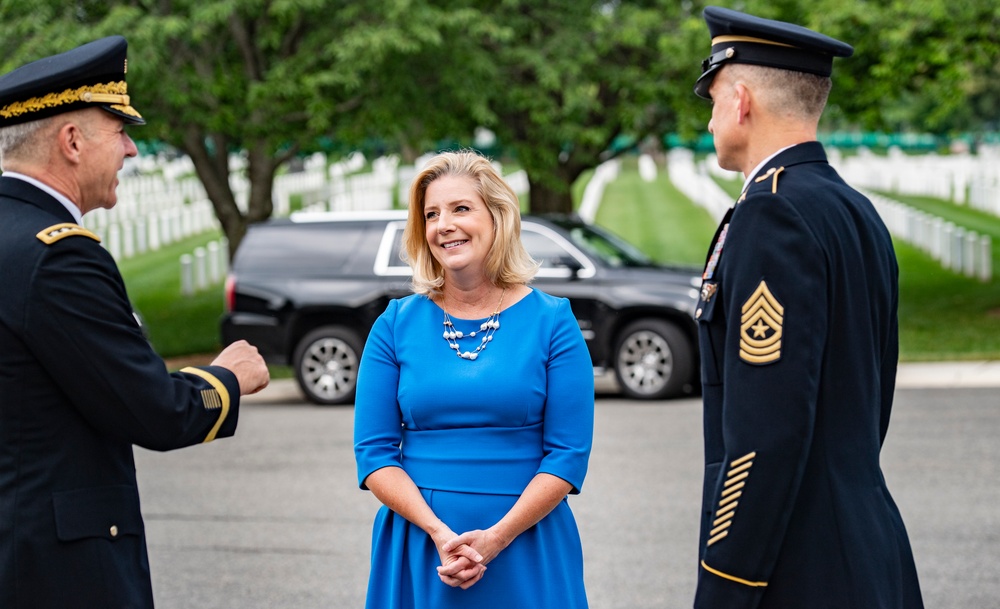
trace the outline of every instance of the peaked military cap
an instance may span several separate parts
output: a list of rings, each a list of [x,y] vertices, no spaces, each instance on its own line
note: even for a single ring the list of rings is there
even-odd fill
[[[711,55],[702,62],[702,73],[696,82],[694,90],[697,95],[710,100],[708,91],[715,74],[727,63],[743,63],[803,72],[830,77],[834,57],[849,57],[853,52],[853,47],[835,39],[794,24],[757,17],[733,10],[709,5],[703,12],[712,40]]]
[[[145,124],[144,118],[130,104],[125,78],[127,67],[127,41],[122,36],[110,36],[86,44],[66,52],[31,62],[0,77],[0,127],[37,120],[65,112],[95,106],[105,110],[132,124]]]

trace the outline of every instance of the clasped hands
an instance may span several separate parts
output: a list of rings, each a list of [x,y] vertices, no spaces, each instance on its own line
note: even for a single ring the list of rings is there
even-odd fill
[[[434,539],[441,558],[441,565],[436,569],[442,582],[450,586],[468,589],[482,578],[487,568],[486,565],[508,545],[494,533],[488,530],[477,530],[466,532],[457,536],[449,530],[443,535]]]

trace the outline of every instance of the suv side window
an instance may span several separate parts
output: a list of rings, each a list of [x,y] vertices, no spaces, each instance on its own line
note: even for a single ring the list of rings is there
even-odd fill
[[[325,274],[332,268],[337,268],[348,273],[364,262],[360,259],[368,252],[365,246],[367,226],[359,223],[345,223],[337,225],[277,223],[268,230],[256,230],[251,226],[234,262],[238,270],[251,269],[256,273],[288,274],[290,264],[294,265],[296,273],[306,275]]]
[[[588,277],[593,275],[595,271],[593,263],[572,244],[556,232],[541,225],[522,222],[521,240],[529,254],[541,264],[536,277],[568,278],[573,272],[576,268],[579,277]]]
[[[411,276],[412,272],[410,266],[402,260],[401,255],[403,248],[402,242],[405,225],[405,221],[392,221],[386,225],[375,261],[375,274],[383,276]]]

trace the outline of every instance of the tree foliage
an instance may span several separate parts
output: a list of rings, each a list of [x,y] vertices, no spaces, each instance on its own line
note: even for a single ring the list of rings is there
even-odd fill
[[[474,40],[470,54],[491,65],[495,75],[495,85],[484,93],[490,102],[487,123],[528,171],[533,212],[571,211],[571,184],[585,171],[649,137],[656,138],[677,126],[677,110],[670,102],[675,95],[678,81],[691,80],[690,64],[678,63],[676,54],[668,52],[689,13],[677,2],[581,2],[574,0],[539,2],[509,0],[502,2],[482,2],[480,9],[485,16],[503,24],[511,34],[504,40]]]
[[[701,14],[704,0],[545,0],[383,0],[377,3],[342,0],[58,0],[0,0],[0,47],[3,70],[113,32],[129,38],[130,93],[149,123],[132,134],[169,143],[191,157],[234,249],[249,224],[271,216],[271,191],[276,173],[296,154],[315,150],[320,141],[336,141],[344,151],[378,141],[381,148],[411,159],[447,140],[469,146],[475,127],[493,129],[503,149],[528,171],[532,211],[569,211],[571,185],[585,171],[633,146],[658,147],[668,132],[691,136],[704,131],[710,108],[691,91],[710,43]],[[855,45],[855,56],[837,60],[826,124],[840,127],[945,132],[996,129],[1000,99],[1000,6],[992,0],[942,0],[738,0],[719,4],[811,27]],[[242,154],[251,187],[245,210],[238,205],[229,180],[229,154]]]

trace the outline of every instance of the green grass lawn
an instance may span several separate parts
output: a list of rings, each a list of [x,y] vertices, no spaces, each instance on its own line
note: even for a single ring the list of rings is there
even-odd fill
[[[971,208],[932,198],[885,193],[881,194],[980,234],[990,235],[993,242],[992,264],[994,271],[994,280],[985,283],[942,269],[940,263],[916,248],[898,240],[895,244],[900,267],[900,316],[902,357],[914,360],[961,359],[997,359],[1000,355],[1000,279],[995,275],[1000,268],[1000,218]]]
[[[942,269],[940,263],[918,249],[896,238],[894,242],[900,271],[900,303],[899,307],[901,359],[911,361],[1000,359],[1000,277],[986,283]],[[959,206],[939,199],[882,192],[883,195],[982,234],[991,235],[994,245],[992,260],[995,273],[1000,267],[1000,218],[965,206]],[[743,187],[740,180],[718,180],[719,184],[735,198]]]
[[[938,262],[907,244],[895,242],[900,268],[900,327],[901,359],[913,361],[981,359],[1000,359],[1000,278],[985,283],[943,270]],[[162,357],[168,358],[193,354],[213,353],[219,350],[219,323],[223,310],[223,285],[216,285],[201,293],[185,298],[180,295],[180,256],[219,238],[218,233],[210,233],[119,263],[132,301],[146,322],[151,342]],[[657,262],[702,265],[716,227],[708,213],[687,199],[672,186],[662,168],[654,182],[645,182],[639,177],[635,159],[624,159],[620,176],[607,186],[595,221],[633,243]],[[892,197],[976,231],[994,236],[994,269],[1000,270],[1000,218],[933,199],[892,195]],[[721,181],[720,185],[736,199],[742,185],[741,180]],[[575,200],[579,201],[589,173],[574,186]],[[287,370],[274,370],[278,376],[287,376]]]
[[[595,223],[611,230],[636,246],[657,262],[701,266],[704,262],[717,224],[705,209],[692,203],[673,186],[662,167],[654,181],[646,182],[639,175],[634,163],[624,163],[619,177],[606,186],[603,199],[595,218]]]
[[[196,247],[203,246],[220,238],[220,232],[209,232],[143,255],[120,261],[119,266],[134,308],[139,312],[145,323],[150,341],[161,356],[166,358],[219,351],[219,321],[223,311],[223,283],[212,285],[207,290],[188,297],[181,296],[180,257],[184,254],[192,254]]]

